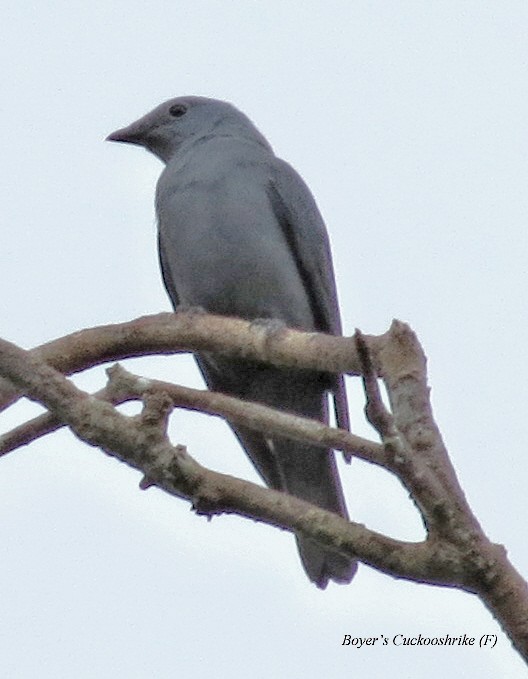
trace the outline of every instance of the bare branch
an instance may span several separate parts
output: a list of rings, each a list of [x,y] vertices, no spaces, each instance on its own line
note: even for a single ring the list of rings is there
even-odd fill
[[[237,398],[210,391],[194,389],[157,380],[146,380],[127,371],[121,366],[115,366],[108,371],[112,387],[141,399],[148,393],[163,392],[167,394],[175,406],[224,418],[236,424],[269,434],[275,434],[296,440],[306,441],[322,447],[343,451],[367,461],[384,467],[387,461],[385,453],[381,445],[343,430],[329,427],[318,421],[285,413],[264,405],[243,401]]]
[[[16,427],[0,436],[0,456],[4,455],[26,445],[43,436],[58,430],[65,425],[60,420],[60,419],[51,413],[47,412],[32,419]]]
[[[107,370],[109,382],[107,387],[92,396],[117,405],[126,401],[143,399],[148,393],[163,392],[169,396],[174,406],[201,412],[226,419],[234,423],[259,431],[281,435],[293,439],[311,442],[322,447],[342,451],[379,466],[387,466],[387,457],[381,445],[343,430],[329,427],[315,420],[284,413],[269,407],[254,403],[246,402],[230,396],[204,390],[194,389],[157,380],[149,380],[132,374],[117,364]],[[45,413],[0,436],[0,456],[29,443],[39,437],[55,431],[64,425],[54,414]]]
[[[357,349],[361,364],[361,369],[362,377],[366,399],[365,414],[367,419],[378,432],[382,441],[385,443],[389,442],[401,448],[401,443],[397,441],[398,435],[392,415],[385,407],[383,403],[377,379],[378,377],[374,368],[372,356],[363,333],[358,329],[356,329],[355,338]]]
[[[0,339],[0,373],[9,379],[31,399],[58,413],[79,438],[143,472],[142,487],[155,485],[176,496],[190,500],[198,514],[234,513],[309,536],[347,555],[354,555],[372,566],[401,577],[420,578],[431,559],[427,545],[402,542],[388,538],[289,495],[206,469],[197,463],[182,446],[172,446],[166,437],[166,415],[173,402],[159,394],[147,395],[143,414],[129,418],[115,410],[111,404],[96,399],[80,390],[59,373],[32,354]],[[430,582],[445,584],[452,573],[453,555],[440,554],[429,569]]]
[[[35,440],[66,426],[54,413],[46,412],[16,427],[0,436],[0,457],[21,447],[28,445]],[[107,401],[116,405],[135,399],[135,395],[122,393],[118,394],[105,388],[93,394],[94,398]]]
[[[504,549],[488,540],[468,505],[433,417],[426,377],[426,359],[417,338],[407,325],[395,321],[386,335],[372,338],[357,332],[354,340],[283,330],[271,334],[258,324],[185,312],[141,319],[132,323],[83,331],[28,352],[0,339],[0,372],[5,378],[4,404],[22,393],[45,406],[55,418],[66,423],[78,437],[143,472],[142,488],[153,484],[192,503],[196,511],[204,514],[235,513],[304,535],[392,575],[429,583],[452,586],[477,594],[492,611],[523,656],[528,659],[528,590],[524,581],[509,562]],[[184,447],[172,445],[166,435],[167,418],[174,405],[218,415],[245,426],[350,452],[395,473],[410,493],[424,521],[428,538],[422,543],[406,543],[389,538],[287,495],[205,469],[189,456]],[[128,417],[118,412],[112,405],[80,391],[55,368],[68,373],[117,357],[167,352],[205,350],[296,367],[363,374],[367,403],[367,415],[380,434],[382,445],[312,421],[279,413],[258,404],[243,403],[233,398],[133,376],[118,368],[110,369],[106,397],[116,402],[125,397],[141,398],[144,404],[142,415]],[[391,412],[384,407],[379,391],[378,376],[385,381]]]
[[[140,356],[159,354],[172,354],[193,351],[208,351],[263,361],[278,365],[299,366],[331,372],[359,373],[360,367],[354,343],[351,339],[313,333],[303,333],[285,328],[280,332],[270,333],[265,325],[240,320],[188,311],[180,311],[143,317],[127,323],[108,325],[82,330],[52,341],[30,351],[64,374],[70,374],[111,361]],[[12,385],[0,380],[0,409],[5,409],[20,396]],[[375,345],[379,338],[372,338]]]

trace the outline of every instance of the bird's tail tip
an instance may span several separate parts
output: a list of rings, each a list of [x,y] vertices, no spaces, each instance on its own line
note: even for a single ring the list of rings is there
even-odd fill
[[[342,555],[322,547],[316,542],[307,538],[297,537],[297,541],[300,555],[303,566],[310,580],[315,583],[318,588],[325,589],[330,580],[340,584],[347,584],[351,582],[357,570],[358,564],[356,560]]]

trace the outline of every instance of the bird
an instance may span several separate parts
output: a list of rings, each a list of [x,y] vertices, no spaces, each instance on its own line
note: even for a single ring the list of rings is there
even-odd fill
[[[110,134],[106,140],[142,146],[165,164],[156,187],[155,204],[158,226],[158,251],[163,282],[175,310],[182,307],[199,307],[207,312],[257,322],[279,323],[300,331],[342,334],[333,264],[326,227],[310,189],[290,164],[276,156],[270,144],[248,117],[229,102],[201,96],[183,96],[167,100],[136,121]],[[202,352],[195,357],[208,389],[328,423],[328,393],[333,397],[337,426],[349,429],[348,406],[343,376],[309,370],[283,367]],[[230,426],[265,484],[272,489],[283,491],[349,519],[333,451],[233,424]],[[340,583],[350,583],[358,567],[355,559],[332,550],[303,535],[295,535],[302,564],[310,580],[323,590],[330,580]]]

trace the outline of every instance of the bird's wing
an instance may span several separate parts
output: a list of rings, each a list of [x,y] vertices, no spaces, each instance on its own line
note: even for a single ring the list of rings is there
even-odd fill
[[[161,232],[158,231],[158,253],[163,282],[171,301],[175,312],[180,302],[179,297],[175,287],[173,278],[168,261],[168,257],[162,237]]]
[[[243,427],[230,426],[250,456],[255,466],[267,485],[278,490],[285,490],[275,458],[270,452],[269,446],[263,434]],[[223,371],[216,368],[214,360],[206,355],[195,354],[195,359],[209,389],[215,391],[237,395],[232,385],[233,377],[233,371],[229,369],[229,362]],[[158,234],[158,249],[160,266],[164,284],[176,312],[180,301],[174,283],[168,260],[168,255],[161,234]]]
[[[334,272],[326,227],[311,192],[296,171],[284,161],[275,158],[268,186],[268,191],[273,208],[295,260],[309,296],[317,330],[339,336],[342,331],[337,296]],[[334,395],[336,418],[339,427],[349,430],[348,406],[343,376],[339,375],[336,379]]]

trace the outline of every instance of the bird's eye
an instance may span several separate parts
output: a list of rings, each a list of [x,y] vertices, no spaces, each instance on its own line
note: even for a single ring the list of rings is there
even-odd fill
[[[181,117],[186,113],[187,109],[186,105],[180,104],[175,104],[170,107],[169,112],[171,116],[176,117]]]

